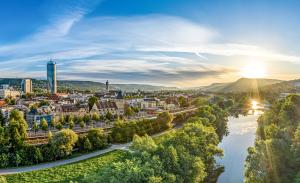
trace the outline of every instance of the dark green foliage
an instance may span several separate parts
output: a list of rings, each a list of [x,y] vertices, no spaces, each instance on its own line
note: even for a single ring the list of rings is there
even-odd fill
[[[199,108],[199,109],[197,112],[197,116],[208,119],[209,125],[215,128],[220,140],[221,141],[224,135],[228,135],[228,131],[227,122],[228,113],[227,112],[216,105],[206,105],[204,106]]]
[[[5,126],[5,119],[2,112],[0,110],[0,126]]]
[[[292,95],[281,101],[276,102],[269,111],[267,111],[259,118],[255,146],[248,149],[248,156],[246,162],[246,173],[245,171],[246,182],[253,182],[280,183],[297,181],[297,175],[300,169],[300,128],[300,95]]]
[[[182,128],[164,138],[157,143],[154,141],[147,135],[143,137],[135,136],[131,147],[129,148],[134,152],[127,159],[111,164],[100,171],[87,177],[83,182],[134,182],[138,183],[145,182],[205,182],[210,176],[216,167],[215,157],[222,155],[222,150],[217,147],[219,141],[214,129],[211,127],[204,126],[200,120],[193,120]]]
[[[121,121],[117,121],[114,126],[112,130],[111,136],[112,136],[114,142],[130,142],[135,134],[139,135],[152,134],[160,132],[170,128],[173,117],[170,113],[165,112],[160,114],[159,114],[157,118],[156,119],[135,121],[125,122]]]

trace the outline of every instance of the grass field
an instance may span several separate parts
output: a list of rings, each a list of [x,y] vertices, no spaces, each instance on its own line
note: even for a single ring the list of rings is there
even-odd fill
[[[118,150],[103,155],[82,161],[75,163],[56,167],[37,171],[23,173],[5,176],[8,183],[36,183],[53,182],[68,183],[71,181],[76,182],[80,182],[87,175],[95,172],[109,164],[113,162],[117,161],[126,157],[126,152]]]

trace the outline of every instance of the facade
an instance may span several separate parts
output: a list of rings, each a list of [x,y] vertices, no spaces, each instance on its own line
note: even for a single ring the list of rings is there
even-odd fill
[[[0,98],[6,98],[8,97],[15,98],[19,96],[20,96],[20,92],[15,90],[9,89],[0,89]]]
[[[141,103],[141,109],[146,110],[150,110],[157,109],[158,105],[157,107],[158,100],[154,98],[146,98],[142,100]]]
[[[56,63],[51,60],[47,64],[47,75],[48,87],[48,91],[52,94],[56,94],[57,92],[57,88],[56,71]]]
[[[88,111],[88,106],[86,105],[79,105],[79,106],[75,104],[65,104],[57,106],[55,112],[59,115],[64,115],[81,116],[85,115]]]
[[[39,110],[34,109],[30,111],[26,116],[26,121],[28,122],[29,126],[31,126],[32,127],[35,122],[36,122],[39,126],[43,118],[44,119],[47,121],[48,125],[50,125],[52,118],[53,120],[53,115],[51,114],[46,113],[38,111]]]
[[[121,111],[119,111],[115,101],[99,101],[99,102],[95,104],[90,112],[91,115],[95,113],[97,113],[101,115],[107,115],[105,114],[109,112],[114,115],[118,114],[118,115],[122,114]]]
[[[32,80],[30,79],[23,79],[21,85],[22,92],[23,94],[32,93]]]

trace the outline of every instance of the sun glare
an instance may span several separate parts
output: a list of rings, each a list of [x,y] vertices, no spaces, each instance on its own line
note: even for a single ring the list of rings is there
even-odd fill
[[[247,65],[241,69],[241,73],[242,77],[251,78],[264,78],[266,75],[266,73],[264,65],[259,63],[252,63],[248,65]]]
[[[258,102],[254,100],[252,102],[252,109],[254,110],[258,109]]]

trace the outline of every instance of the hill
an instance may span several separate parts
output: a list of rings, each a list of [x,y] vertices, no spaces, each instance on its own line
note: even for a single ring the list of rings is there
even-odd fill
[[[296,80],[284,81],[283,82],[277,83],[270,85],[265,86],[261,88],[261,90],[266,92],[281,93],[291,93],[300,92],[300,79]]]
[[[259,90],[263,87],[274,84],[282,82],[281,80],[269,79],[265,79],[257,78],[259,79],[245,78],[241,78],[237,80],[237,81],[229,83],[215,83],[209,86],[203,88],[204,91],[213,92],[224,93],[247,92],[255,92]]]
[[[100,91],[104,91],[105,89],[105,84],[100,82],[86,81],[61,80],[59,80],[58,83],[58,90],[66,89],[73,90],[85,90]],[[146,91],[171,90],[175,90],[178,88],[174,87],[156,86],[152,85],[140,84],[110,84],[110,89],[114,90],[133,91],[139,90]],[[3,84],[9,84],[9,85],[19,89],[21,84],[22,79],[16,78],[0,78],[0,85]],[[33,84],[33,88],[46,89],[47,87],[47,82],[46,80],[42,80],[32,79]]]

